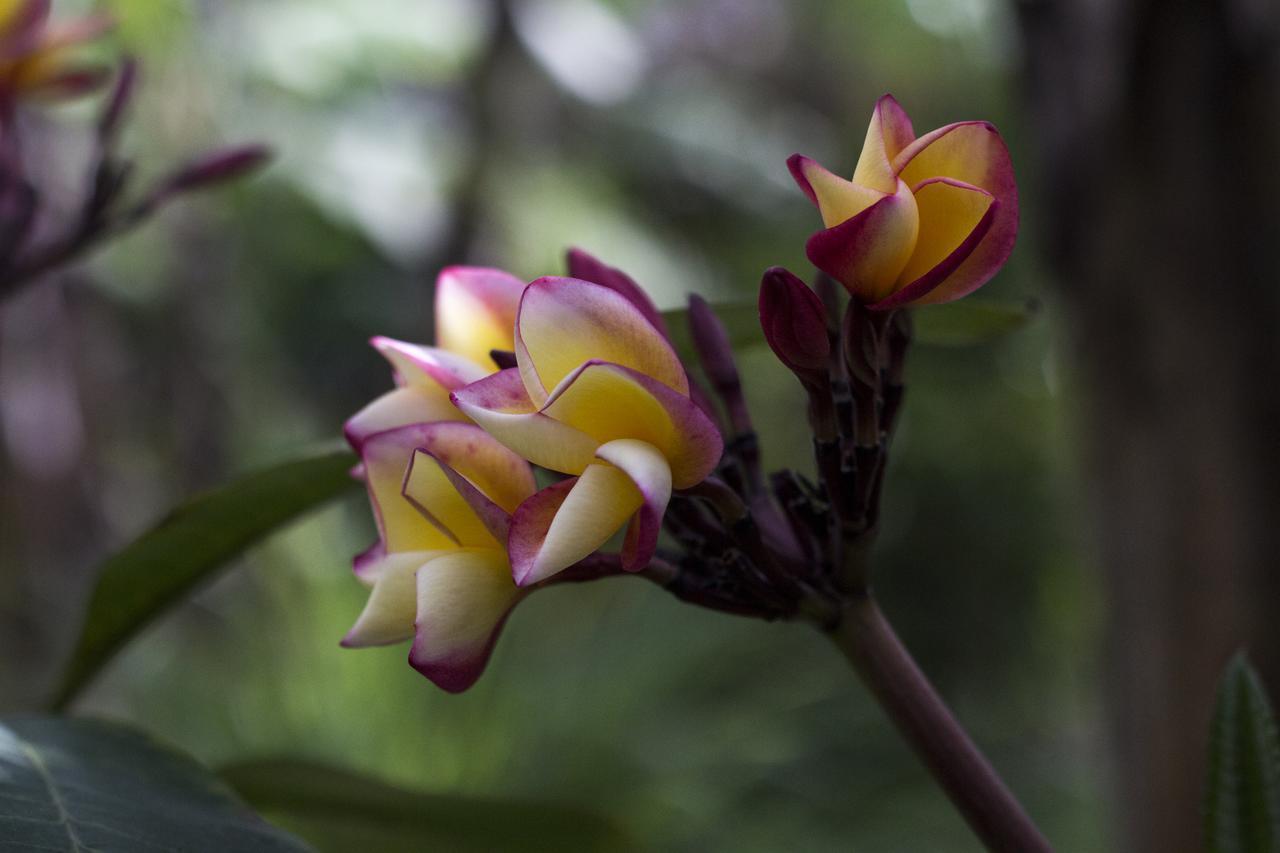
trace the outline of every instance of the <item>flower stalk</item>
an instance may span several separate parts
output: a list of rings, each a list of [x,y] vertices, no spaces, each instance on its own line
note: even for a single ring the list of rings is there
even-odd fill
[[[900,641],[869,592],[851,598],[828,635],[853,666],[898,729],[983,843],[995,853],[1044,853],[1053,849],[944,703]]]

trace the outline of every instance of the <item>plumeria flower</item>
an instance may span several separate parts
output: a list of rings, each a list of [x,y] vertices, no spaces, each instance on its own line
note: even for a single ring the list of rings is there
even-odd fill
[[[852,180],[843,179],[806,157],[796,154],[787,161],[796,182],[820,210],[826,228],[810,237],[805,250],[813,264],[843,284],[853,296],[876,310],[956,300],[984,285],[1004,263],[1013,248],[1018,224],[1017,192],[1007,147],[991,123],[975,121],[950,124],[916,139],[909,117],[889,94],[877,103]]]
[[[370,342],[393,366],[397,388],[371,402],[347,422],[344,433],[357,452],[368,437],[399,426],[440,421],[466,421],[466,417],[449,401],[449,393],[494,372],[495,367],[489,353],[494,350],[512,351],[516,310],[525,282],[501,270],[471,267],[450,267],[442,271],[437,280],[435,300],[436,347],[428,347],[377,336]]]
[[[688,376],[667,339],[626,296],[610,288],[577,279],[548,277],[531,282],[522,295],[515,323],[515,366],[453,392],[454,403],[493,437],[536,465],[571,476],[524,501],[513,517],[508,544],[516,584],[524,586],[546,579],[596,551],[626,525],[621,560],[623,569],[636,572],[647,565],[655,551],[660,523],[673,489],[692,487],[707,477],[720,459],[724,444],[716,427],[690,397]]]
[[[480,676],[508,613],[528,591],[516,588],[505,549],[512,512],[536,490],[529,464],[472,424],[448,421],[404,426],[375,434],[362,443],[360,456],[379,532],[379,542],[357,560],[356,575],[372,589],[367,605],[341,644],[347,647],[386,645],[413,639],[409,660],[412,666],[437,685],[453,693],[467,689]]]
[[[111,26],[110,18],[101,14],[62,21],[50,21],[50,0],[0,0],[0,98],[12,99],[29,96],[52,98],[75,97],[91,90],[107,78],[104,68],[85,64],[76,57],[76,48],[98,37]]]

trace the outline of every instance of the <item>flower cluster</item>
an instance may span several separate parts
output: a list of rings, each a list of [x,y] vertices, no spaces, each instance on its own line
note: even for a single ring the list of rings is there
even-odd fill
[[[829,226],[809,240],[809,257],[852,295],[841,319],[832,279],[821,278],[822,296],[781,267],[766,271],[760,293],[760,317],[766,340],[809,394],[818,483],[788,470],[765,476],[727,333],[707,304],[694,296],[688,311],[691,337],[714,396],[693,380],[672,345],[664,319],[632,278],[578,250],[569,251],[568,276],[522,281],[500,269],[446,268],[436,282],[435,348],[375,337],[371,343],[391,364],[397,386],[352,417],[345,427],[376,516],[379,540],[355,560],[355,575],[373,591],[343,645],[364,647],[413,640],[409,663],[440,687],[459,692],[478,679],[510,610],[531,591],[549,584],[630,573],[657,581],[682,600],[727,612],[766,618],[829,618],[865,581],[865,555],[875,527],[888,447],[903,394],[903,366],[911,328],[903,306],[957,299],[988,280],[1008,256],[1017,227],[1017,200],[1003,143],[987,123],[954,124],[916,139],[904,112],[887,96],[878,103],[853,182],[837,178],[805,158],[793,156],[789,166]],[[537,489],[535,468],[551,478]],[[675,548],[659,546],[664,529]],[[616,551],[601,551],[621,533]]]
[[[65,99],[85,94],[103,83],[109,76],[106,68],[80,60],[76,49],[99,36],[111,27],[111,20],[102,14],[61,21],[50,19],[50,0],[0,0],[0,109],[8,109],[19,98]]]

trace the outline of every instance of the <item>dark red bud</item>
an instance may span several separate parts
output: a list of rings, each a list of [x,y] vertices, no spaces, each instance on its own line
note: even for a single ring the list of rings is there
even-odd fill
[[[798,374],[826,373],[830,356],[830,343],[826,318],[826,310],[820,298],[804,282],[784,268],[774,267],[766,271],[762,280],[758,303],[761,326],[768,344],[783,364]]]
[[[172,194],[204,188],[244,176],[266,164],[273,155],[266,145],[252,144],[215,151],[190,163],[172,176],[165,184],[165,194]]]
[[[113,138],[120,128],[134,92],[137,76],[137,63],[133,58],[127,58],[121,65],[114,87],[99,120],[98,131],[100,139],[107,140]]]

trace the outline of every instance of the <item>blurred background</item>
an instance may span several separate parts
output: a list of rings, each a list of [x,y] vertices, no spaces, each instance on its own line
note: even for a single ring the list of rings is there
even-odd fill
[[[888,485],[876,571],[885,609],[908,645],[1060,850],[1195,850],[1201,768],[1214,680],[1227,654],[1247,640],[1271,674],[1277,647],[1260,602],[1274,601],[1278,473],[1277,294],[1265,248],[1275,245],[1274,15],[1259,3],[1067,3],[997,0],[498,0],[111,0],[58,3],[59,12],[101,7],[119,19],[111,47],[141,60],[137,107],[124,145],[147,171],[217,143],[265,140],[279,157],[259,178],[172,206],[157,221],[0,307],[0,708],[36,707],[72,644],[96,565],[189,494],[338,437],[342,419],[389,386],[388,368],[365,342],[373,334],[428,341],[433,277],[445,263],[495,264],[526,278],[563,272],[563,249],[575,244],[628,271],[667,309],[694,290],[717,302],[753,300],[762,269],[779,263],[809,277],[802,244],[818,220],[783,165],[794,150],[851,171],[876,97],[892,91],[922,131],[961,119],[991,119],[1009,142],[1022,189],[1023,229],[1011,263],[981,295],[1040,301],[1035,322],[995,342],[968,348],[918,347],[909,363],[907,407]],[[292,526],[130,645],[76,709],[136,721],[214,765],[278,754],[302,754],[427,790],[538,797],[584,803],[620,821],[648,850],[971,851],[978,847],[833,648],[806,626],[752,623],[687,607],[644,583],[614,582],[555,589],[520,606],[480,684],[461,697],[442,694],[406,666],[404,648],[344,652],[337,644],[365,601],[347,560],[374,536],[359,495]],[[811,468],[800,388],[762,345],[739,353],[769,467]],[[92,113],[83,103],[27,116],[52,183],[76,184]]]

